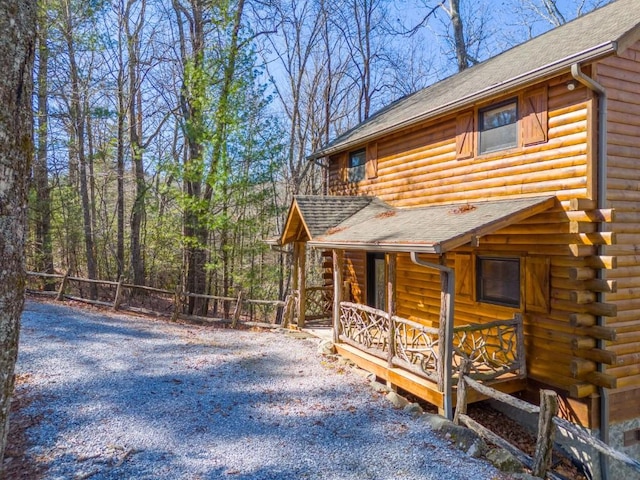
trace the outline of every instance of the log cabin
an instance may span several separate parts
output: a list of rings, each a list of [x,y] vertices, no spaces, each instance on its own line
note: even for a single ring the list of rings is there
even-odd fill
[[[398,100],[312,154],[309,161],[325,162],[329,182],[329,195],[294,197],[278,244],[294,244],[293,286],[297,296],[297,324],[304,325],[308,292],[304,273],[307,248],[319,249],[327,256],[325,288],[331,288],[333,335],[338,352],[379,377],[436,405],[444,415],[452,416],[457,369],[463,357],[472,360],[472,375],[497,389],[535,399],[541,387],[554,389],[563,397],[563,415],[631,455],[640,456],[640,158],[640,6],[638,0],[619,0],[402,99]]]

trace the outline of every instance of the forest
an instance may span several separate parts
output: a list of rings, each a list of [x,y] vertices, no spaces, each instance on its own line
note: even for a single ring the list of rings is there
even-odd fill
[[[40,0],[38,5],[33,104],[35,136],[28,209],[27,269],[45,273],[68,273],[94,279],[126,279],[133,284],[172,289],[179,284],[185,292],[227,296],[242,288],[249,298],[284,299],[288,288],[290,254],[270,249],[265,240],[278,234],[293,195],[326,192],[326,164],[306,160],[310,153],[368,117],[387,104],[602,5],[607,0],[343,0]],[[199,314],[207,306],[195,299],[188,304],[188,314]]]

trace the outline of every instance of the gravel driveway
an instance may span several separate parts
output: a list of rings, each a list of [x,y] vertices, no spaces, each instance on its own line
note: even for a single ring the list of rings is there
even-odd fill
[[[46,467],[45,479],[368,479],[490,479],[500,476],[492,466],[451,448],[422,422],[393,407],[383,396],[370,390],[366,380],[339,362],[316,353],[317,340],[292,338],[278,331],[242,331],[166,323],[160,320],[93,312],[44,303],[28,302],[24,313],[17,373],[35,400],[22,412],[41,420],[28,430],[30,460]]]

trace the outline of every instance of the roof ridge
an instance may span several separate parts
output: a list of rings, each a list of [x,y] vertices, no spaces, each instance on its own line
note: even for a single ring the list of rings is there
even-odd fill
[[[382,135],[451,111],[482,98],[497,94],[510,87],[534,82],[540,78],[535,74],[556,74],[569,67],[563,63],[591,60],[614,51],[614,43],[630,31],[640,27],[640,9],[625,8],[638,0],[616,0],[608,4],[512,47],[461,72],[455,73],[412,94],[398,98],[379,110],[367,119],[343,133],[317,151],[310,155],[310,159],[326,156],[345,148],[351,148]],[[521,61],[514,62],[512,56],[522,54]],[[510,84],[517,81],[517,85]]]

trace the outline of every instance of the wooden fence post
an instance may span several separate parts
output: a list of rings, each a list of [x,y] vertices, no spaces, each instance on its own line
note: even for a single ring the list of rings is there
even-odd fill
[[[549,390],[541,390],[540,395],[541,395],[540,410],[538,426],[538,434],[532,470],[532,475],[537,477],[544,478],[547,471],[551,465],[555,426],[552,418],[558,414],[558,400],[556,392]]]
[[[182,310],[182,290],[181,285],[178,283],[175,288],[174,303],[174,310],[172,316],[171,321],[177,321]]]
[[[62,279],[56,298],[57,301],[62,301],[64,298],[64,293],[68,279],[70,275],[72,269],[68,269]]]
[[[241,289],[238,294],[238,296],[234,311],[233,313],[232,322],[231,324],[232,328],[236,328],[241,313],[242,307],[243,296],[243,292]]]
[[[457,389],[457,400],[454,418],[453,421],[456,425],[460,425],[460,415],[466,415],[467,411],[467,384],[464,377],[469,374],[471,367],[471,361],[467,358],[462,358],[459,370]]]
[[[116,311],[119,309],[122,301],[122,285],[124,280],[123,276],[120,276],[117,286],[116,291],[113,307],[113,310]]]

